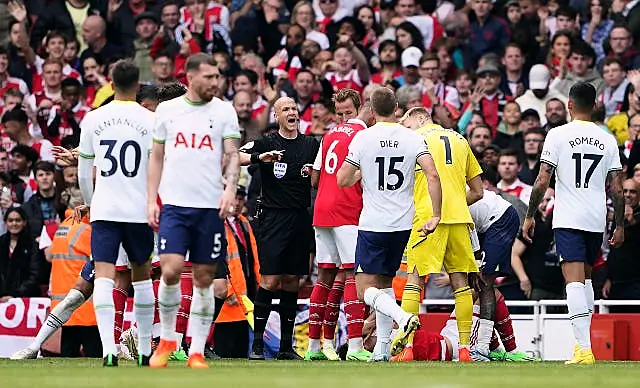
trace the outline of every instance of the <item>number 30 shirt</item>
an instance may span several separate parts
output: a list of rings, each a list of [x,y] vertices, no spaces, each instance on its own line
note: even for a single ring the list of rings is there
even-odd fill
[[[598,126],[591,122],[575,120],[567,124],[551,129],[546,137],[541,157],[541,162],[548,164],[556,169],[555,203],[553,213],[553,228],[566,228],[592,232],[604,232],[606,225],[606,179],[609,172],[622,170],[619,153],[615,137],[605,132]]]
[[[417,158],[429,153],[423,138],[409,129],[397,123],[380,122],[365,130],[359,131],[349,146],[349,153],[345,161],[360,169],[362,177],[361,182],[363,193],[363,207],[359,221],[359,229],[364,231],[381,232],[392,232],[411,229],[414,215],[414,208],[413,191],[415,178],[414,173]]]
[[[231,103],[215,98],[206,103],[193,103],[183,96],[160,103],[156,111],[156,121],[153,133],[153,141],[164,145],[165,156],[159,192],[163,204],[183,207],[211,209],[218,208],[223,189],[222,162],[224,139],[239,139],[240,135],[237,115]]]
[[[81,124],[81,135],[79,149],[79,181],[85,201],[89,203],[87,192],[91,193],[91,188],[83,190],[84,184],[92,184],[91,174],[92,166],[96,167],[95,187],[91,201],[91,222],[96,220],[137,223],[146,223],[146,189],[148,157],[151,144],[151,134],[154,124],[154,114],[133,101],[114,100],[108,104],[95,110],[88,112]],[[90,164],[82,161],[90,158]]]
[[[359,131],[366,129],[366,124],[360,119],[351,119],[334,127],[324,135],[313,167],[315,171],[320,171],[320,179],[314,209],[313,225],[320,227],[335,227],[347,225],[358,225],[360,215],[362,208],[362,189],[359,182],[348,188],[338,188],[336,174],[347,156],[349,145]]]

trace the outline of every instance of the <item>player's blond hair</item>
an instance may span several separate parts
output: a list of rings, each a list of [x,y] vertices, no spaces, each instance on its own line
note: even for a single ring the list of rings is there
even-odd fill
[[[406,111],[404,115],[400,118],[399,122],[403,125],[407,119],[412,118],[421,118],[426,121],[431,121],[432,119],[431,115],[430,114],[425,107],[413,107]]]

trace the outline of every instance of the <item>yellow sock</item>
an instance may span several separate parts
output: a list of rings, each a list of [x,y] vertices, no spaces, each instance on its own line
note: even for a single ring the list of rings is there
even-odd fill
[[[409,313],[417,315],[419,313],[420,299],[422,288],[418,285],[407,283],[404,288],[401,305],[402,309]]]
[[[473,301],[470,287],[466,286],[458,289],[454,291],[456,316],[457,325],[460,339],[460,345],[467,346],[470,344],[470,337],[472,325],[473,309]]]

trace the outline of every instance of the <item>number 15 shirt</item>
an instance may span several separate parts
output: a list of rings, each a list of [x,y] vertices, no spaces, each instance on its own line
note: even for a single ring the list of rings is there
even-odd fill
[[[603,131],[600,127],[593,123],[579,120],[575,120],[567,124],[551,129],[546,137],[541,156],[541,162],[548,164],[556,169],[555,203],[553,213],[553,228],[565,228],[598,233],[604,232],[606,225],[606,179],[609,172],[622,170],[619,153],[615,137]]]
[[[414,172],[417,159],[421,156],[429,153],[423,138],[409,129],[397,123],[380,122],[367,129],[359,131],[349,146],[349,153],[344,161],[360,169],[362,178],[361,183],[363,190],[363,209],[360,216],[359,225],[359,230],[377,232],[393,232],[411,229],[414,215],[414,205],[413,192],[415,179]]]
[[[115,100],[106,105],[87,113],[81,124],[81,136],[79,148],[79,157],[86,159],[95,159],[93,165],[97,168],[94,192],[91,202],[91,212],[90,217],[92,222],[97,220],[135,223],[146,223],[146,188],[148,157],[151,144],[151,134],[154,124],[154,114],[133,101]]]

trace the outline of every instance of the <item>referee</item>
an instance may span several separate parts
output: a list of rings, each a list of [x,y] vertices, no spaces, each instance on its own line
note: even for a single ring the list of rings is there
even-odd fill
[[[247,165],[253,163],[259,164],[262,186],[261,204],[257,211],[257,233],[261,278],[254,305],[254,339],[249,360],[264,360],[264,342],[263,335],[271,309],[272,300],[279,285],[281,289],[279,306],[281,329],[280,349],[275,359],[284,360],[298,360],[302,358],[293,350],[292,342],[300,276],[309,275],[309,251],[312,235],[312,219],[307,209],[311,204],[310,172],[320,145],[315,139],[299,133],[299,113],[295,101],[288,97],[281,97],[274,105],[276,117],[279,128],[277,132],[269,134],[247,144],[240,149],[241,165]]]

